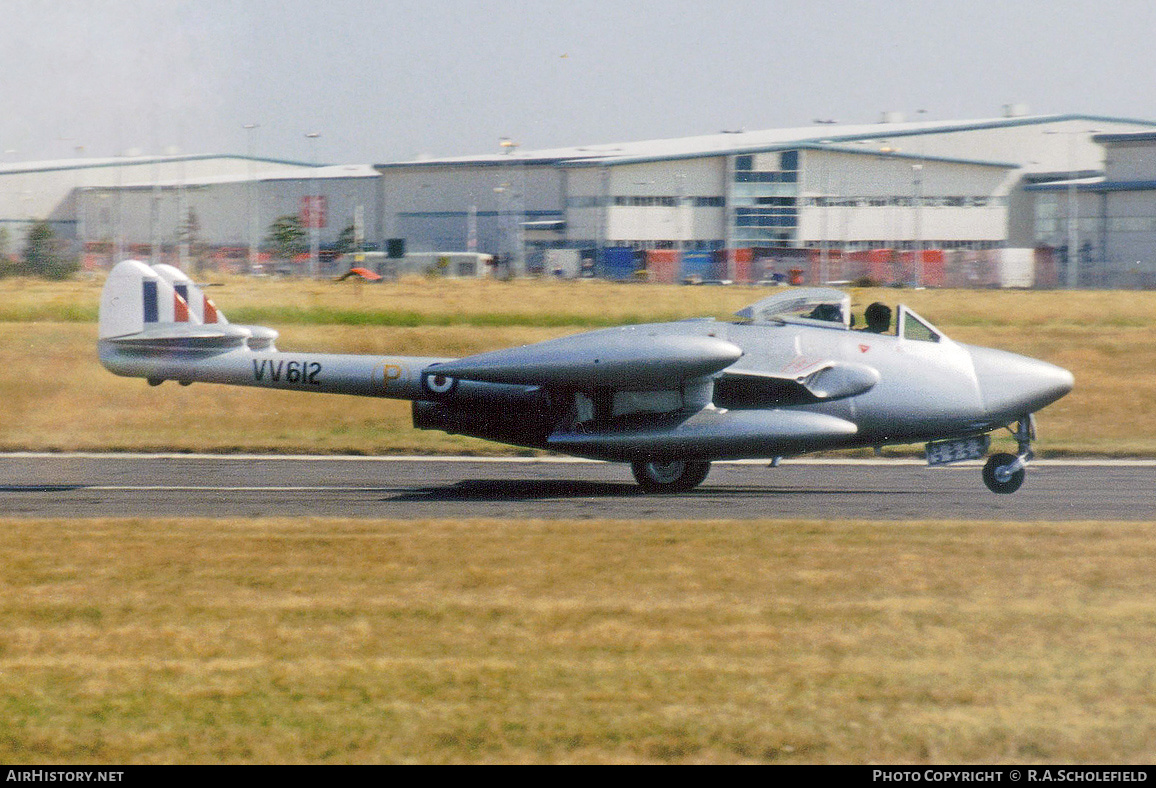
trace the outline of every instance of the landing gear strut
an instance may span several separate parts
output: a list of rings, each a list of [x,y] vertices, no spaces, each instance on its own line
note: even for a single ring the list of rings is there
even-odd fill
[[[1002,453],[991,456],[984,467],[982,474],[986,486],[993,492],[999,494],[1010,494],[1016,492],[1024,482],[1026,465],[1034,456],[1030,442],[1036,438],[1034,416],[1029,414],[1018,422],[1013,433],[1018,445],[1018,455]]]
[[[689,491],[700,484],[706,477],[710,469],[710,462],[676,461],[667,462],[641,461],[632,463],[633,475],[638,483],[645,491],[655,493],[673,493]]]

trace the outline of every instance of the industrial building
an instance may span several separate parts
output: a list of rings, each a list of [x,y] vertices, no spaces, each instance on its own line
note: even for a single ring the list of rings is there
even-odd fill
[[[116,260],[128,256],[166,260],[187,269],[191,263],[248,270],[256,261],[269,259],[259,251],[268,245],[271,224],[282,216],[303,217],[307,233],[316,225],[319,245],[330,246],[347,226],[355,226],[361,237],[375,241],[381,237],[380,175],[369,165],[318,166],[300,162],[242,156],[181,155],[137,156],[36,162],[0,165],[0,228],[5,232],[9,254],[17,253],[29,228],[37,221],[48,221],[59,238],[69,243],[89,268],[108,268]]]
[[[188,198],[186,208],[198,205],[198,196],[205,193],[208,183],[234,181],[246,182],[262,178],[269,173],[309,173],[313,168],[308,165],[278,160],[230,156],[184,155],[150,156],[137,155],[107,158],[91,158],[0,164],[0,227],[6,230],[11,244],[19,244],[32,223],[47,220],[60,238],[82,243],[106,242],[126,244],[148,244],[159,235],[165,242],[176,238],[178,204]],[[227,238],[214,227],[208,230],[214,242]],[[146,193],[144,204],[128,195]]]
[[[1156,132],[1096,134],[1092,139],[1106,150],[1102,173],[1086,173],[1086,177],[1028,184],[1025,189],[1034,196],[1035,220],[1035,243],[1040,246],[1080,250],[1074,264],[1067,268],[1068,279],[1064,284],[1073,287],[1156,287]]]
[[[1034,196],[1026,187],[1103,173],[1103,148],[1092,139],[1098,134],[1152,131],[1156,123],[1085,115],[1027,116],[1017,107],[1007,107],[1003,117],[985,120],[906,122],[890,113],[878,123],[860,126],[829,125],[525,152],[508,143],[503,153],[378,165],[384,179],[386,233],[407,239],[410,248],[462,248],[489,251],[509,259],[517,270],[572,270],[577,264],[620,279],[643,260],[662,261],[669,256],[637,254],[649,250],[678,251],[679,271],[737,280],[763,278],[757,260],[778,260],[780,269],[806,265],[812,280],[846,278],[849,253],[873,250],[984,250],[1033,248],[1036,244]],[[811,255],[792,255],[785,250],[813,250]]]
[[[906,121],[893,113],[866,125],[819,124],[803,128],[724,132],[703,136],[530,151],[508,139],[483,155],[361,165],[326,166],[241,156],[140,157],[0,166],[0,226],[11,228],[9,248],[33,219],[45,219],[86,253],[89,265],[102,267],[125,252],[187,264],[189,254],[211,255],[214,263],[246,271],[268,259],[270,227],[278,217],[298,216],[310,230],[314,246],[330,250],[351,227],[360,247],[388,260],[404,253],[494,255],[511,274],[549,273],[630,278],[754,281],[802,275],[807,282],[863,278],[919,284],[1135,286],[1156,268],[1136,227],[1156,224],[1156,212],[1142,213],[1156,175],[1136,151],[1156,139],[1156,122],[1085,115],[1031,115],[1012,105],[999,118],[963,121]],[[1074,243],[1081,253],[1069,266],[1067,248]]]

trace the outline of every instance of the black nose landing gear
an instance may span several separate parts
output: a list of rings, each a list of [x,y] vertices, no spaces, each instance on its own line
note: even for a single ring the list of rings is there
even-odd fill
[[[1029,414],[1018,422],[1013,433],[1018,443],[1018,455],[1003,453],[992,455],[983,468],[982,476],[985,484],[992,492],[999,494],[1010,494],[1016,492],[1024,482],[1026,465],[1035,456],[1030,444],[1036,437],[1034,416]]]

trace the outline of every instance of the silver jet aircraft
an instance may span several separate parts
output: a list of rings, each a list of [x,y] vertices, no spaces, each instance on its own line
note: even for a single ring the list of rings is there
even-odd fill
[[[276,330],[230,324],[197,286],[176,268],[128,260],[116,265],[105,284],[100,304],[99,351],[102,365],[118,375],[146,378],[150,384],[204,382],[411,400],[414,426],[595,459],[631,463],[636,480],[648,492],[686,492],[704,481],[712,461],[745,458],[777,459],[809,452],[923,442],[931,465],[981,458],[988,452],[991,432],[1007,428],[1017,440],[1018,454],[993,454],[983,468],[982,479],[994,493],[1012,493],[1022,485],[1035,433],[1033,413],[1068,394],[1074,378],[1066,369],[1019,355],[955,342],[907,307],[899,306],[893,322],[886,306],[869,306],[867,328],[855,330],[848,294],[829,288],[789,288],[740,311],[733,322],[699,319],[612,328],[457,359],[280,352],[275,346]]]

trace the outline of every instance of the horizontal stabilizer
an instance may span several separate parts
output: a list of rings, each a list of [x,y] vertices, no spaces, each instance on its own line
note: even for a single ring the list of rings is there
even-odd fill
[[[189,352],[214,353],[245,345],[253,347],[254,341],[264,349],[272,349],[272,342],[277,336],[275,331],[261,327],[240,326],[228,324],[205,325],[186,323],[166,323],[152,325],[137,333],[101,340],[114,345],[125,352],[148,353]],[[271,336],[260,333],[270,332]]]
[[[742,356],[742,350],[732,343],[715,337],[660,333],[641,326],[599,331],[471,356],[432,367],[426,372],[447,378],[537,386],[658,388],[714,373],[731,365]]]

